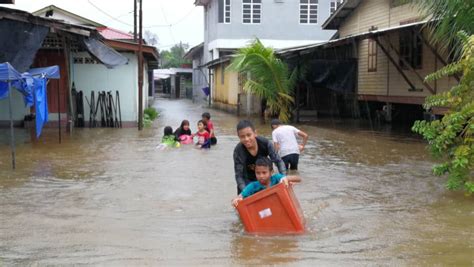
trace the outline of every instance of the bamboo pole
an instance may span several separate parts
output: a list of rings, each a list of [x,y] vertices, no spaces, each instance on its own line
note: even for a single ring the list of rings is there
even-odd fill
[[[11,83],[12,82],[8,81],[8,91],[9,97],[8,95],[9,102],[9,106],[10,126],[10,132],[11,136],[10,140],[12,159],[12,169],[15,169],[16,167],[15,152],[15,143],[14,132],[13,123],[12,106],[12,102],[11,97],[12,99],[11,88]]]

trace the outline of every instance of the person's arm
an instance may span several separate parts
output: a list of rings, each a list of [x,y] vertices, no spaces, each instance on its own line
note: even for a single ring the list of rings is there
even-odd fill
[[[210,124],[211,127],[208,127],[209,133],[211,137],[214,135],[214,126],[212,122]]]
[[[277,166],[279,173],[284,174],[286,174],[286,169],[284,163],[280,157],[275,150],[273,145],[272,142],[268,141],[268,148],[269,156],[272,162]]]
[[[290,184],[299,183],[301,182],[301,178],[299,176],[293,175],[291,176],[287,176],[281,179],[280,182],[280,183],[284,183],[286,185],[284,186],[289,186]]]
[[[241,194],[239,195],[235,198],[232,200],[232,205],[235,207],[237,207],[239,202],[243,200],[243,196]]]
[[[304,132],[300,130],[299,129],[297,135],[303,139],[303,141],[301,145],[299,147],[300,152],[303,152],[304,149],[308,139],[308,135]]]
[[[234,160],[234,165],[235,179],[238,187],[241,192],[245,187],[244,173],[245,163],[245,159],[240,155],[239,151],[239,147],[237,146],[234,150],[233,158]]]
[[[277,153],[280,149],[280,146],[278,142],[277,136],[276,136],[275,132],[272,132],[272,139],[275,150]]]

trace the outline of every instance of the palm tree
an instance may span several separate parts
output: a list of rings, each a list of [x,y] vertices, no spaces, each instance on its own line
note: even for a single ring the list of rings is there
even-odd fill
[[[430,150],[434,156],[442,160],[440,164],[435,165],[433,170],[436,175],[448,175],[447,188],[454,190],[462,189],[468,194],[474,194],[474,34],[474,1],[470,0],[414,0],[422,9],[426,15],[432,16],[430,26],[432,40],[446,50],[452,47],[452,51],[457,57],[456,61],[446,66],[440,70],[426,77],[426,81],[431,81],[455,74],[462,75],[459,84],[453,87],[449,91],[428,97],[425,102],[424,107],[428,110],[433,107],[447,107],[448,111],[442,119],[431,121],[417,121],[411,129],[422,135],[428,141]]]
[[[290,119],[291,113],[291,106],[294,101],[292,93],[296,78],[296,69],[290,74],[287,64],[280,59],[276,57],[273,49],[264,46],[258,38],[252,44],[239,50],[229,66],[227,70],[240,72],[249,74],[244,86],[245,91],[256,95],[261,98],[266,100],[267,109],[271,115],[277,115],[281,121],[286,122]]]
[[[415,0],[415,3],[420,7],[422,12],[426,17],[430,17],[431,24],[428,24],[432,34],[431,35],[434,43],[440,44],[442,48],[447,49],[454,46],[458,40],[457,35],[459,31],[464,31],[468,35],[474,34],[474,1],[468,0]],[[459,53],[462,47],[458,46],[453,49],[456,49]]]

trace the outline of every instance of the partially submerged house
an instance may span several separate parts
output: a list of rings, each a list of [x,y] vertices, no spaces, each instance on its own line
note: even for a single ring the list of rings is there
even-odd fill
[[[31,67],[41,67],[55,65],[60,66],[60,79],[48,84],[48,103],[50,114],[67,113],[68,99],[70,99],[70,60],[72,56],[72,51],[85,51],[103,64],[113,67],[125,64],[127,60],[122,56],[102,42],[102,38],[95,29],[88,26],[76,25],[47,18],[42,18],[23,11],[0,7],[0,33],[2,37],[0,41],[0,62],[8,62],[20,72],[25,71]],[[21,94],[12,92],[13,119],[17,125],[22,123],[26,115],[30,114],[29,109],[25,107]],[[8,103],[0,102],[0,124],[5,124],[8,120]],[[57,120],[55,116],[50,116],[51,121]]]
[[[336,31],[322,29],[321,24],[335,9],[342,1],[338,0],[301,1],[249,0],[241,1],[219,0],[195,0],[195,5],[204,7],[204,43],[192,49],[187,56],[193,59],[193,68],[200,78],[194,86],[195,94],[203,94],[203,81],[207,81],[207,87],[209,87],[213,106],[233,112],[242,111],[249,114],[260,113],[260,100],[243,92],[239,75],[226,72],[225,68],[230,64],[228,56],[234,53],[238,49],[250,44],[255,38],[259,38],[264,45],[279,49],[318,42],[323,42],[329,39]]]
[[[424,26],[429,22],[423,18],[412,1],[388,0],[346,0],[322,25],[324,29],[337,30],[336,38],[325,43],[317,43],[312,45],[290,48],[278,52],[290,62],[314,62],[325,60],[332,62],[332,66],[336,66],[341,62],[356,62],[352,75],[343,75],[338,68],[331,69],[324,79],[324,75],[314,75],[307,79],[307,83],[296,91],[311,103],[301,103],[301,96],[298,102],[311,109],[328,110],[324,107],[331,103],[330,108],[346,115],[358,116],[360,110],[362,114],[381,117],[387,121],[398,120],[410,120],[422,118],[423,114],[422,105],[426,97],[449,89],[458,82],[458,77],[449,77],[430,83],[424,82],[424,77],[449,63],[451,58],[437,47],[429,42],[428,31]],[[343,81],[347,78],[354,81],[334,86],[330,79]],[[431,113],[441,113],[441,110],[435,109]],[[336,94],[336,101],[330,100]],[[326,95],[320,93],[327,91]]]
[[[95,58],[85,51],[74,50],[71,55],[69,70],[71,75],[71,83],[77,92],[82,91],[84,96],[84,112],[82,115],[87,126],[90,116],[91,107],[88,104],[90,103],[93,91],[96,101],[100,91],[111,91],[113,96],[116,97],[116,91],[119,92],[120,105],[122,125],[125,127],[132,127],[136,126],[138,119],[138,52],[139,46],[134,40],[133,35],[111,28],[52,5],[32,13],[36,15],[79,25],[91,27],[99,32],[103,42],[108,46],[119,52],[122,57],[126,59],[127,63],[117,67],[111,68],[103,64]],[[150,102],[148,97],[153,96],[153,79],[152,70],[158,68],[158,62],[159,54],[156,48],[152,46],[143,45],[143,55],[144,59],[143,74],[143,107],[147,107]]]

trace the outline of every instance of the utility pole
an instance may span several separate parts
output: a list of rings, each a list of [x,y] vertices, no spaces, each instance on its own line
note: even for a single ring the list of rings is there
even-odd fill
[[[138,87],[139,85],[138,92],[138,96],[139,100],[138,105],[138,129],[139,131],[143,129],[143,57],[142,48],[143,50],[142,43],[142,32],[143,28],[142,21],[143,17],[142,10],[142,4],[143,0],[138,0],[139,2],[139,31],[138,62],[139,66],[138,67]]]
[[[134,2],[134,25],[133,23],[134,27],[134,34],[133,36],[135,44],[137,41],[137,0],[133,0]]]

